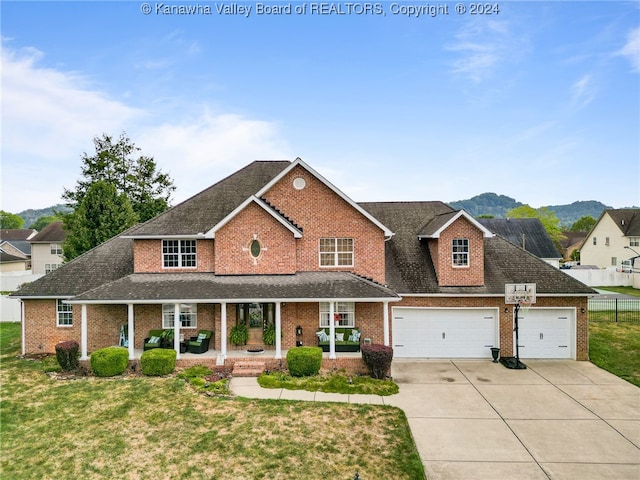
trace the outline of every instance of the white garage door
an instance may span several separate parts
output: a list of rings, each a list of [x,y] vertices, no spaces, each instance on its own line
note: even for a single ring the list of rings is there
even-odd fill
[[[394,356],[401,358],[405,357],[442,358],[491,358],[490,347],[497,346],[497,311],[493,309],[442,309],[393,307],[392,329]]]
[[[574,358],[574,352],[574,313],[574,309],[548,309],[531,307],[526,313],[520,312],[518,324],[519,328],[518,335],[519,352],[520,358]]]

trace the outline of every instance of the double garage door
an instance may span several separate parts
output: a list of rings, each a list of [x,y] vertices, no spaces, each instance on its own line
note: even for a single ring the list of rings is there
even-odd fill
[[[499,347],[499,325],[498,310],[494,308],[455,308],[447,309],[427,308],[393,307],[392,328],[394,355],[399,358],[491,358],[491,347]],[[521,312],[519,316],[519,354],[521,358],[572,358],[573,352],[572,346],[574,318],[572,309],[532,309],[525,315]]]

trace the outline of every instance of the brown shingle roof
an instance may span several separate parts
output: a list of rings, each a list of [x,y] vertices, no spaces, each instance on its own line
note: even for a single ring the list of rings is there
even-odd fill
[[[557,259],[562,258],[562,256],[555,246],[544,227],[541,221],[537,218],[495,218],[491,219],[477,219],[480,223],[493,232],[540,258]]]
[[[0,232],[0,240],[5,241],[23,240],[24,241],[29,240],[33,236],[37,234],[37,231],[33,229],[2,229]]]
[[[32,243],[53,243],[55,242],[60,243],[64,242],[66,237],[66,233],[63,227],[63,222],[53,222],[46,226],[43,230],[29,240]]]

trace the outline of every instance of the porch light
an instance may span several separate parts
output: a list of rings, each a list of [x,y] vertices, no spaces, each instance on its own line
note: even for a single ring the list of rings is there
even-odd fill
[[[296,328],[296,334],[297,336],[301,336],[303,332],[302,328],[299,324]]]

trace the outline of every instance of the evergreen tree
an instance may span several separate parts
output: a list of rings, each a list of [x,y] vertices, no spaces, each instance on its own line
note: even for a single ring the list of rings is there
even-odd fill
[[[65,260],[69,261],[87,251],[106,241],[136,223],[137,217],[127,196],[123,193],[118,193],[114,185],[104,180],[99,180],[91,185],[73,213],[64,214],[64,225],[68,233],[63,246]]]
[[[94,137],[95,154],[91,156],[86,153],[82,155],[82,165],[81,169],[82,179],[78,181],[74,190],[65,189],[62,197],[67,201],[69,206],[74,208],[80,204],[91,186],[100,180],[114,185],[118,194],[124,194],[129,200],[134,211],[138,217],[138,221],[143,222],[163,212],[168,208],[170,197],[175,188],[169,175],[159,171],[153,158],[139,154],[140,150],[123,132],[117,140],[105,134],[101,137]]]

